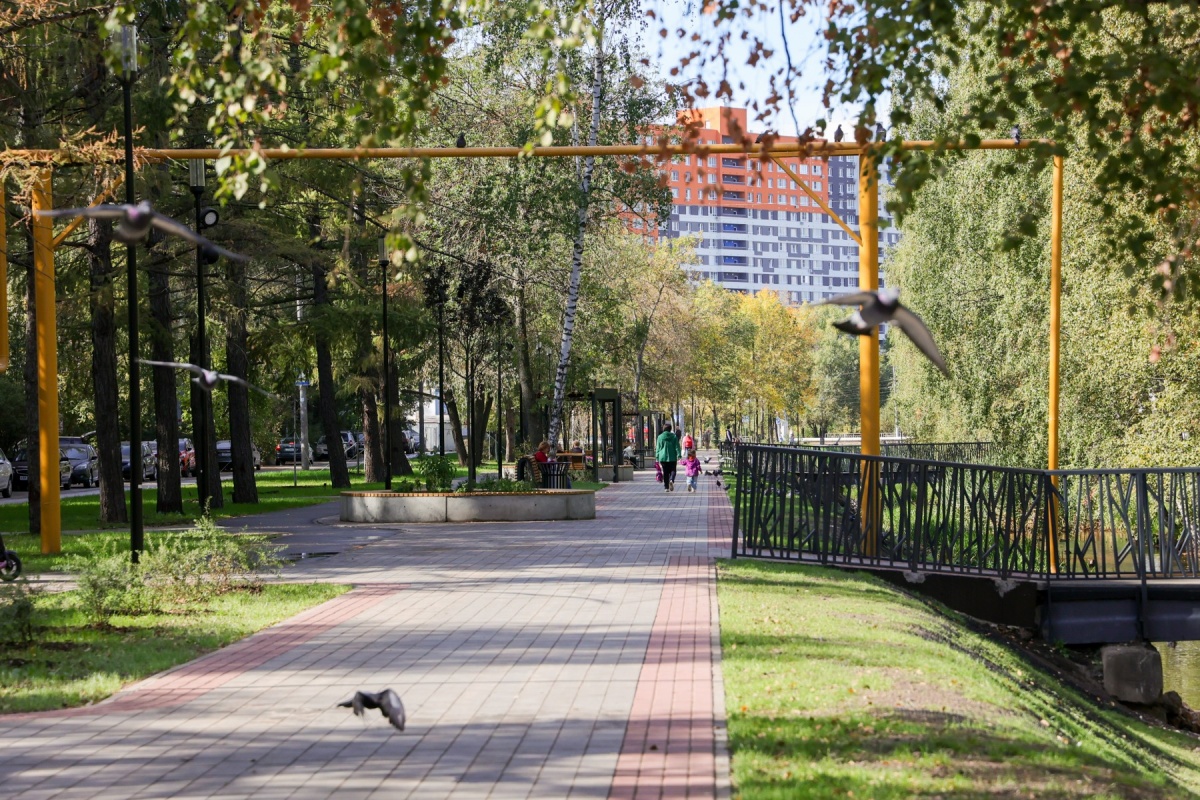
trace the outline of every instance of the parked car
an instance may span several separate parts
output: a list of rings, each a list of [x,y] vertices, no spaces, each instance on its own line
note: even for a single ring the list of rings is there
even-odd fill
[[[296,440],[292,438],[284,438],[276,445],[275,462],[277,466],[286,463],[299,463],[301,460],[301,444]],[[312,448],[308,447],[308,456],[310,463],[313,459]]]
[[[193,443],[189,438],[179,438],[179,454],[181,475],[185,477],[196,475],[196,455]]]
[[[224,471],[228,471],[232,470],[232,449],[230,440],[221,440],[216,443],[216,456],[219,470]],[[251,443],[253,466],[254,470],[261,470],[262,462],[260,451],[253,442]]]
[[[10,463],[13,479],[6,497],[10,495],[12,487],[27,489],[29,484],[28,475],[28,453],[26,445],[22,442],[18,444]],[[59,465],[60,479],[60,487],[69,489],[73,468],[70,461],[60,447],[60,461]]]
[[[85,489],[98,484],[99,476],[98,454],[93,446],[86,444],[66,443],[61,445],[61,449],[71,463],[72,468],[70,483],[77,483]]]
[[[342,442],[343,450],[347,459],[356,459],[360,450],[358,435],[350,431],[340,431],[340,437]],[[326,436],[322,435],[317,441],[313,451],[316,458],[320,460],[328,460],[328,444],[326,440]]]
[[[6,498],[11,497],[15,482],[15,471],[13,465],[1,449],[0,451],[0,495]]]
[[[148,481],[157,479],[157,469],[156,458],[150,443],[145,441],[141,443],[141,475],[143,480]],[[130,480],[131,476],[130,459],[130,442],[121,442],[122,470],[123,479]]]

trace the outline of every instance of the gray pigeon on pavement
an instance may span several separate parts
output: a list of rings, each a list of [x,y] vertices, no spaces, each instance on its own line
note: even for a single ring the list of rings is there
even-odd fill
[[[338,704],[338,707],[345,707],[352,708],[355,716],[364,716],[366,709],[379,709],[382,716],[386,717],[391,725],[399,731],[405,730],[406,714],[402,701],[397,693],[390,689],[385,689],[375,693],[357,691],[352,698]]]
[[[101,204],[89,207],[43,211],[36,211],[37,216],[50,218],[81,217],[117,222],[113,235],[118,241],[129,244],[144,240],[153,228],[167,234],[183,238],[207,250],[237,261],[249,261],[248,257],[230,251],[215,244],[208,239],[173,219],[154,210],[148,201],[142,201],[136,205],[120,204]]]
[[[875,327],[883,323],[893,324],[900,328],[926,357],[945,374],[949,374],[944,360],[928,328],[918,316],[899,303],[899,289],[889,287],[876,291],[866,291],[836,296],[824,301],[823,305],[861,306],[860,310],[854,312],[847,320],[833,323],[834,327],[844,332],[860,336],[871,335]]]

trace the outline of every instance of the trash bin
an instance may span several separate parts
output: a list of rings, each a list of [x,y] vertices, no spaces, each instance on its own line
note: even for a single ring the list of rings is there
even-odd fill
[[[566,462],[559,462],[555,463],[548,463],[540,465],[543,483],[543,487],[549,489],[565,489],[570,488],[569,479],[569,470],[570,464]]]

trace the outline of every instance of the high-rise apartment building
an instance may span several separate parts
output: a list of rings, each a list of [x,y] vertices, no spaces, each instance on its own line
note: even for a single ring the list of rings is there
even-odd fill
[[[788,305],[817,301],[858,288],[858,245],[777,164],[736,156],[680,157],[663,167],[673,200],[672,214],[664,232],[670,239],[693,234],[697,239],[696,262],[689,266],[699,279],[709,279],[729,289],[748,293],[771,288]],[[854,230],[858,225],[858,158],[842,157],[784,159],[798,177]],[[754,141],[758,134],[748,130],[746,109],[715,107],[684,112],[679,123],[693,127],[700,144],[734,143],[737,133]],[[880,199],[880,255],[900,238],[890,227]],[[796,142],[794,137],[779,137],[779,143]]]

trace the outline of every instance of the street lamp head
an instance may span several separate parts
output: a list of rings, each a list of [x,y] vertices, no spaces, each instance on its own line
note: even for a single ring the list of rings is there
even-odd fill
[[[205,207],[201,209],[199,219],[201,228],[206,229],[215,226],[219,221],[219,214],[217,210],[211,207]]]
[[[203,159],[189,159],[189,184],[193,191],[204,190],[206,183],[206,161]]]
[[[390,263],[391,259],[391,254],[387,244],[387,238],[385,234],[379,238],[378,246],[379,248],[378,258],[380,265],[385,265]]]
[[[121,26],[118,37],[118,42],[121,61],[122,75],[124,79],[130,80],[136,76],[138,67],[137,38],[137,27],[131,24]]]

